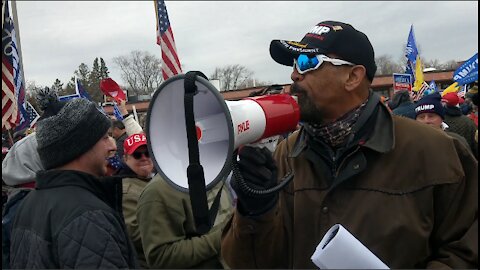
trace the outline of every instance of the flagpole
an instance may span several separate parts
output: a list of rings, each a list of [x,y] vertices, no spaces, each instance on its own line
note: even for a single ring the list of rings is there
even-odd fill
[[[12,5],[12,9],[13,21],[16,37],[17,44],[17,49],[20,60],[21,69],[22,77],[22,83],[25,88],[26,88],[24,72],[23,58],[21,46],[20,33],[20,29],[18,21],[17,8],[16,0],[11,0]]]
[[[74,75],[75,81],[75,93],[80,96],[78,86],[78,84],[77,80],[78,80],[76,75]]]

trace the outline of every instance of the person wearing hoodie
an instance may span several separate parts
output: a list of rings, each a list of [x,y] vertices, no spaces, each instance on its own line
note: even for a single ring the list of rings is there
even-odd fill
[[[12,224],[16,214],[18,207],[29,192],[35,188],[35,184],[36,173],[44,169],[37,151],[37,141],[35,132],[29,133],[30,128],[26,128],[20,133],[24,138],[19,138],[6,155],[4,160],[2,160],[2,179],[10,189],[7,195],[7,201],[2,212],[2,269],[10,268],[9,262],[10,260],[10,243]],[[58,100],[56,92],[47,87],[39,91],[35,97],[41,109],[42,115],[37,122],[38,123],[58,113],[66,103]]]
[[[8,194],[8,198],[2,213],[2,269],[6,269],[10,268],[9,262],[10,260],[10,240],[12,223],[17,209],[21,202],[29,192],[35,188],[35,177],[37,172],[43,169],[37,150],[37,142],[35,132],[16,142],[11,148],[2,162],[2,179],[7,185],[12,187]]]
[[[416,116],[415,111],[415,105],[411,100],[410,96],[409,91],[405,90],[400,90],[395,93],[392,98],[390,102],[388,103],[389,107],[394,115],[398,115],[406,117],[413,119],[415,119]]]
[[[133,134],[126,138],[124,142],[123,149],[124,154],[123,159],[125,166],[116,174],[124,179],[122,181],[123,190],[122,205],[124,218],[129,235],[133,243],[137,253],[139,265],[143,268],[148,268],[148,266],[144,254],[136,214],[138,200],[144,188],[152,178],[153,174],[153,163],[150,157],[147,147],[147,140],[145,134],[141,133]]]

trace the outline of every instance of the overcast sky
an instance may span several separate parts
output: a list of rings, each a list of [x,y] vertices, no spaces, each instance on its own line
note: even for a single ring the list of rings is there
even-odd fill
[[[240,64],[252,70],[257,80],[281,84],[290,83],[291,67],[280,66],[271,59],[268,48],[272,39],[300,40],[318,21],[335,20],[349,23],[367,35],[372,43],[377,56],[388,54],[397,62],[402,56],[411,24],[413,24],[417,43],[421,56],[428,60],[438,59],[442,63],[450,60],[463,61],[478,53],[478,1],[405,1],[401,2],[379,1],[372,2],[354,1],[341,2],[329,1],[324,2],[300,1],[250,2],[238,1],[166,1],[167,7],[179,57],[184,71],[199,70],[209,76],[215,68],[233,64]],[[17,6],[25,79],[43,86],[51,86],[57,77],[66,84],[82,61],[91,68],[95,57],[103,57],[110,71],[110,77],[122,84],[120,72],[112,61],[113,57],[129,54],[133,50],[147,51],[161,58],[160,48],[156,43],[156,21],[153,1],[18,1]]]

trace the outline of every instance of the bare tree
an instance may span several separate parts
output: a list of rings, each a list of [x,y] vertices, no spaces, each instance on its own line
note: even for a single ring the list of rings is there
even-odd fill
[[[253,87],[257,87],[271,85],[274,83],[270,81],[262,81],[256,78],[251,77],[244,81],[244,83],[239,86],[238,89],[249,88]]]
[[[121,77],[126,84],[129,90],[137,94],[150,94],[154,92],[162,82],[161,61],[160,59],[146,51],[140,51],[135,50],[128,55],[113,58],[113,62],[121,69],[122,73]]]
[[[446,62],[440,66],[442,68],[440,69],[449,70],[453,70],[457,69],[460,65],[458,64],[460,63],[454,60],[450,60]]]
[[[36,99],[37,91],[44,88],[44,86],[39,85],[34,81],[27,80],[25,90],[26,88],[26,100],[36,109],[38,113],[42,113],[42,111],[40,110]]]
[[[438,59],[434,59],[432,60],[426,60],[423,65],[426,69],[427,67],[429,68],[442,69],[440,62]]]
[[[217,67],[213,73],[210,77],[210,79],[216,79],[220,80],[220,91],[226,91],[238,89],[245,85],[246,82],[253,76],[253,72],[247,68],[238,64],[233,65],[228,65],[221,68]]]
[[[390,55],[382,55],[377,57],[376,57],[375,61],[377,66],[377,70],[376,74],[379,75],[386,75],[396,73],[403,73],[404,69],[401,63],[394,62],[391,57]]]

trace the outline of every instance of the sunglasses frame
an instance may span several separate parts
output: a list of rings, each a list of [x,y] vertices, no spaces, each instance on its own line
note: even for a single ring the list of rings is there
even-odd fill
[[[150,153],[147,151],[142,151],[140,152],[134,151],[131,155],[135,160],[139,160],[143,157],[141,156],[145,156],[146,158],[150,158]],[[138,155],[139,153],[139,157]]]
[[[318,69],[323,63],[324,62],[328,62],[336,66],[346,65],[355,66],[355,64],[344,60],[332,58],[322,54],[311,56],[306,55],[308,54],[301,54],[296,58],[294,60],[294,67],[297,71],[298,73],[303,75],[304,74],[310,71],[312,71]],[[305,58],[307,56],[308,60],[315,59],[315,57],[318,62],[315,66],[311,67],[308,68],[302,71],[299,66],[298,62],[300,57]]]

